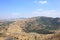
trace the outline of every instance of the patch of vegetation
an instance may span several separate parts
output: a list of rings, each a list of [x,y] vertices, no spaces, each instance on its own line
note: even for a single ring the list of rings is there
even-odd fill
[[[58,30],[60,28],[59,24],[60,26],[60,22],[58,22],[59,18],[55,18],[43,17],[37,17],[36,20],[32,21],[30,21],[26,24],[25,31],[28,32],[35,32],[41,34],[39,33],[46,34],[51,34],[55,32],[51,32],[48,30]]]
[[[0,37],[4,37],[5,36],[4,33],[0,33]]]

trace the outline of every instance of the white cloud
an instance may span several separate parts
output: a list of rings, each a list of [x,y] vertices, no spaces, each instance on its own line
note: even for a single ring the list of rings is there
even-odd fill
[[[21,13],[11,13],[10,16],[11,14],[11,18],[19,18],[21,15]]]
[[[37,9],[37,11],[42,11],[44,9]]]
[[[55,10],[49,10],[47,11],[36,11],[32,13],[35,14],[37,16],[42,16],[53,17],[60,17],[59,13],[60,15],[60,12],[59,12]]]
[[[21,13],[9,13],[8,15],[4,15],[4,18],[7,19],[18,18],[22,17],[21,16]]]
[[[48,1],[39,1],[39,3],[44,4],[48,3],[46,2]]]
[[[11,13],[12,16],[19,16],[19,13]]]

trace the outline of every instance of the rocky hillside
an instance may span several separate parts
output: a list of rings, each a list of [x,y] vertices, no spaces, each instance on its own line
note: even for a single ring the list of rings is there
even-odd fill
[[[9,21],[2,21],[2,22],[0,22],[0,33],[6,34],[4,35],[5,37],[6,35],[10,37],[13,37],[15,39],[17,37],[17,39],[21,36],[23,37],[24,35],[28,37],[30,37],[33,36],[34,39],[36,35],[38,37],[41,37],[37,35],[39,35],[42,34],[42,36],[44,36],[45,39],[45,35],[47,35],[47,34],[51,34],[51,35],[49,35],[46,37],[51,36],[52,34],[55,34],[57,32],[57,30],[60,30],[60,18],[51,18],[51,17],[32,17],[32,18],[24,18],[24,19],[22,19],[21,20],[19,19],[17,20],[16,18],[15,20],[11,20],[11,21],[9,20]],[[42,37],[42,39],[39,39],[42,40],[44,38]],[[17,36],[17,35],[20,35],[20,36]],[[28,35],[31,35],[31,36]],[[48,38],[46,39],[47,40]],[[55,36],[53,35],[53,36]],[[55,32],[56,31],[56,32]],[[2,36],[2,35],[1,35]],[[16,35],[16,36],[15,35]],[[7,38],[7,37],[6,37]],[[28,39],[28,38],[27,38]],[[38,39],[38,38],[37,38]],[[20,40],[20,39],[19,40]]]
[[[50,17],[35,17],[35,18],[31,18],[31,20],[26,24],[25,31],[27,31],[27,32],[37,32],[40,33],[41,32],[42,33],[42,32],[48,32],[48,30],[57,30],[60,29],[60,18],[50,18]],[[31,20],[33,20],[32,22]],[[34,20],[35,19],[35,20]],[[42,32],[41,31],[42,31]]]
[[[24,32],[36,32],[36,33],[43,33],[43,32],[46,32],[46,33],[49,32],[49,30],[57,30],[60,29],[60,18],[51,18],[51,17],[33,17],[33,18],[26,18],[26,19],[22,19],[22,20],[14,20],[14,21],[11,20],[12,21],[0,22],[0,31],[1,29],[6,29],[7,31],[11,30],[11,29],[14,30],[15,29],[16,32],[16,29],[20,30],[20,31],[24,31]],[[17,28],[15,29],[15,28]]]

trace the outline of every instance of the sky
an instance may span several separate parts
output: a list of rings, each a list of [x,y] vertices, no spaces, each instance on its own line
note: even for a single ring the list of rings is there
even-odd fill
[[[6,19],[19,18],[28,18],[32,17],[41,16],[54,17],[60,17],[60,0],[0,0],[0,19]]]

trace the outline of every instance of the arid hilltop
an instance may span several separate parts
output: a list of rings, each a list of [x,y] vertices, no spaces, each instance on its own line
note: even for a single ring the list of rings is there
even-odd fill
[[[28,18],[18,19],[6,21],[2,21],[2,23],[0,20],[0,40],[60,40],[60,33],[59,35],[60,31],[60,18],[44,17],[31,17],[33,18]]]

